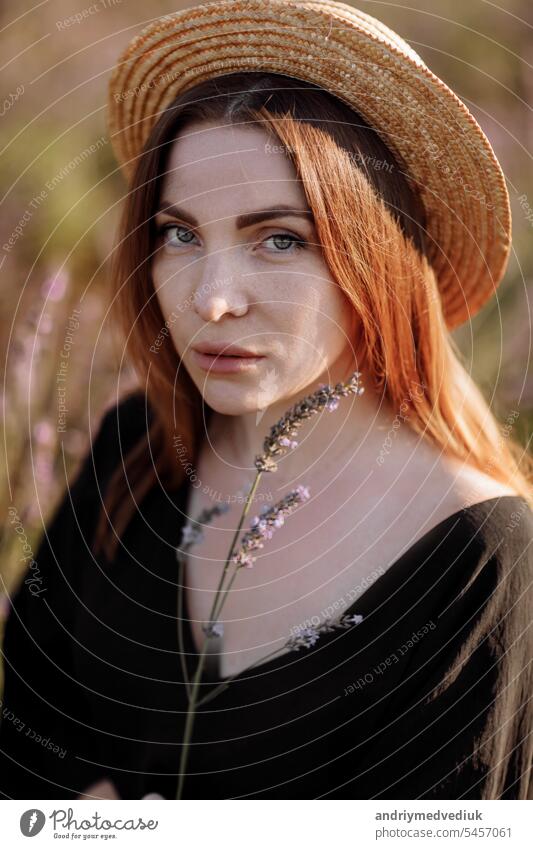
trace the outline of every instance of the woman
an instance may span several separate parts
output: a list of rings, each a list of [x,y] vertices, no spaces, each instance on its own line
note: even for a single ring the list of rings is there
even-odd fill
[[[365,393],[305,425],[299,446],[281,459],[277,473],[263,476],[252,500],[254,512],[303,483],[312,495],[267,544],[254,569],[241,570],[222,613],[223,638],[202,688],[210,697],[197,713],[182,798],[531,798],[531,629],[532,468],[511,438],[502,440],[498,423],[460,361],[448,331],[481,308],[503,273],[509,237],[508,204],[496,159],[478,164],[475,195],[444,180],[441,161],[422,146],[424,118],[404,136],[400,102],[389,100],[390,146],[383,141],[387,113],[368,123],[355,108],[356,94],[337,96],[325,82],[333,64],[303,63],[295,76],[275,74],[274,45],[294,73],[294,50],[346,51],[368,69],[367,51],[385,45],[406,76],[422,62],[394,33],[343,4],[293,4],[231,0],[166,16],[128,46],[110,83],[110,120],[117,156],[130,180],[113,274],[113,306],[141,387],[108,411],[76,482],[57,512],[37,556],[47,593],[44,600],[18,590],[6,631],[5,707],[47,741],[44,747],[9,721],[2,722],[3,794],[14,798],[174,798],[187,708],[186,676],[193,676],[215,592],[265,435],[286,410],[322,383],[336,384],[360,370]],[[357,627],[321,633],[313,644],[283,651],[288,636],[323,623],[330,610],[363,616]],[[183,551],[184,525],[221,501],[229,508],[203,527],[203,536],[187,553],[182,583],[177,572],[176,549]],[[235,26],[257,41],[254,68],[242,44],[225,65]],[[465,128],[474,164],[489,142],[472,122]],[[181,50],[165,80],[159,38]],[[424,85],[442,110],[444,84],[426,74]],[[202,79],[175,93],[187,62]],[[367,115],[372,85],[357,88]],[[285,34],[285,46],[268,24],[274,15]],[[489,233],[481,265],[473,254]],[[176,619],[184,630],[184,649],[177,640]],[[295,28],[309,43],[296,49]],[[408,168],[401,157],[418,146]],[[450,93],[447,105],[465,115]]]

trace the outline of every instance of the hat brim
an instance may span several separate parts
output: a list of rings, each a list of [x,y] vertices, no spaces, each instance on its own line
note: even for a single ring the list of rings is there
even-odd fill
[[[475,315],[495,291],[505,271],[511,246],[511,213],[505,178],[491,145],[465,104],[429,69],[415,51],[393,31],[369,15],[342,3],[319,0],[222,0],[184,9],[155,20],[131,41],[120,57],[109,81],[107,125],[116,158],[129,181],[151,130],[166,107],[182,92],[207,79],[239,71],[274,72],[314,83],[331,92],[361,114],[398,158],[399,166],[419,191],[427,216],[428,258],[437,276],[446,325],[452,329]]]

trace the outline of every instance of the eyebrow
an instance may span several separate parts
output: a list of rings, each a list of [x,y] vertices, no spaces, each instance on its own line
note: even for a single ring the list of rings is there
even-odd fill
[[[236,228],[240,230],[253,225],[262,221],[278,217],[289,216],[307,218],[313,223],[312,210],[305,210],[283,205],[276,206],[239,215],[236,220]],[[164,212],[175,217],[187,221],[194,227],[198,227],[199,223],[194,216],[177,206],[163,200],[158,207],[155,214]]]

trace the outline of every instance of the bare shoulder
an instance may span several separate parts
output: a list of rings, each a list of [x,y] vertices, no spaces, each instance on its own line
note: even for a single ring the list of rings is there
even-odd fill
[[[446,521],[457,518],[457,534],[477,539],[476,546],[495,546],[505,536],[507,541],[501,553],[526,548],[533,535],[533,512],[524,498],[514,489],[496,480],[489,475],[466,464],[446,458],[439,462],[432,473],[427,478],[405,521],[410,544]],[[414,521],[414,532],[410,529]]]
[[[398,458],[398,466],[391,470],[392,483],[388,477],[379,479],[380,489],[389,493],[386,500],[391,513],[401,512],[403,524],[410,539],[414,527],[418,534],[422,534],[435,525],[455,514],[480,503],[505,496],[519,497],[519,493],[513,488],[497,480],[489,474],[455,457],[443,455],[426,442],[419,441],[414,452],[407,454],[411,444],[407,441],[405,454]],[[409,475],[403,474],[403,469],[409,467]]]
[[[482,501],[505,496],[516,496],[520,495],[515,489],[495,479],[488,474],[476,468],[461,461],[453,459],[446,459],[445,463],[451,484],[449,493],[450,503],[456,505],[456,509],[467,507]]]

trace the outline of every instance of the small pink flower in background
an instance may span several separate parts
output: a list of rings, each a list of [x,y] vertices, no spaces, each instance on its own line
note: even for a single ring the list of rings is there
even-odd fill
[[[52,331],[53,327],[53,323],[51,315],[44,313],[39,323],[39,329],[42,334],[47,335]]]
[[[43,282],[41,286],[41,293],[45,299],[56,302],[62,300],[67,290],[69,282],[69,274],[64,268],[48,275]]]
[[[44,446],[49,446],[54,444],[56,440],[56,431],[50,422],[44,419],[35,424],[33,428],[33,435],[37,443]]]

